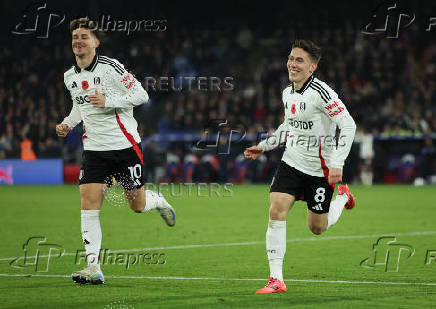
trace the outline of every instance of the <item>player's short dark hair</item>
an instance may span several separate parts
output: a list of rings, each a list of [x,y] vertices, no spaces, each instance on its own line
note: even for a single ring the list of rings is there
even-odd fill
[[[72,34],[74,30],[81,28],[87,29],[98,39],[100,39],[102,34],[98,29],[98,27],[95,22],[88,18],[89,17],[84,17],[82,18],[78,18],[71,21],[69,27],[71,34]]]
[[[321,47],[316,44],[312,41],[308,40],[295,40],[295,41],[292,46],[292,50],[294,48],[300,48],[307,52],[311,58],[314,63],[318,63],[321,58]]]

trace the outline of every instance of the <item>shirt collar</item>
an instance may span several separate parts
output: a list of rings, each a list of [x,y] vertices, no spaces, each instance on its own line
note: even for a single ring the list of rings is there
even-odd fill
[[[305,90],[309,87],[314,78],[314,77],[313,73],[305,82],[302,87],[298,90],[295,90],[293,81],[292,83],[291,81],[291,85],[292,93],[295,92],[300,93],[298,94],[303,94]]]
[[[99,58],[98,54],[96,53],[91,63],[88,67],[84,68],[84,70],[86,70],[90,72],[93,72],[98,62],[98,58]],[[82,70],[77,64],[76,62],[74,65],[74,69],[76,73],[80,73]]]

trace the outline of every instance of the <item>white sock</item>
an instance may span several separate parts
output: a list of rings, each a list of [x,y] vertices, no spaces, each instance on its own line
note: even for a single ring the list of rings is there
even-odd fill
[[[283,277],[282,270],[283,261],[286,250],[286,221],[269,220],[268,228],[266,234],[266,243],[267,253],[270,269],[270,276],[280,281],[283,281]]]
[[[348,196],[345,194],[341,194],[343,195],[337,195],[335,199],[330,203],[330,207],[328,215],[328,222],[327,229],[336,223],[341,215],[345,205],[346,204],[348,200]]]
[[[81,210],[81,226],[82,238],[84,243],[87,256],[88,265],[95,265],[100,267],[99,255],[101,246],[102,235],[100,223],[99,218],[99,210]]]
[[[162,204],[162,199],[157,192],[156,192],[149,190],[145,190],[145,206],[142,212],[146,212],[151,210],[153,209],[160,208]]]

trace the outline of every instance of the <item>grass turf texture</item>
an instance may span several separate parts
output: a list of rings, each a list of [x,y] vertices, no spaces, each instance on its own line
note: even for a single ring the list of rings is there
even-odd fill
[[[0,308],[195,308],[278,308],[291,306],[298,308],[430,308],[436,305],[436,261],[425,266],[427,249],[436,250],[436,187],[389,186],[350,186],[357,199],[356,209],[345,211],[337,224],[321,236],[312,235],[306,225],[306,206],[301,202],[295,204],[287,219],[287,250],[284,266],[284,275],[289,292],[272,295],[254,295],[255,291],[265,284],[268,272],[264,241],[268,214],[268,185],[232,186],[233,197],[222,197],[230,193],[219,190],[221,197],[196,196],[196,189],[189,195],[186,186],[181,197],[166,196],[177,210],[177,225],[173,228],[167,227],[157,213],[135,214],[126,206],[118,207],[104,203],[101,214],[103,237],[102,248],[113,250],[207,244],[246,243],[233,245],[129,251],[124,253],[165,253],[165,264],[155,265],[142,263],[125,268],[125,264],[102,266],[107,282],[100,286],[74,284],[69,276],[74,270],[81,269],[84,265],[75,265],[73,254],[50,260],[48,272],[35,272],[35,267],[13,268],[5,258],[23,256],[22,245],[30,236],[46,236],[48,243],[61,245],[67,254],[83,249],[80,232],[80,200],[77,186],[0,186],[1,221],[0,274],[8,274],[0,277]],[[407,260],[407,252],[402,252],[398,272],[385,272],[383,265],[368,269],[359,265],[362,260],[373,255],[372,246],[379,237],[397,234],[397,243],[411,245],[415,250],[414,256]],[[154,279],[145,277],[216,278],[208,280]],[[55,275],[60,277],[13,277],[12,274]],[[431,283],[435,285],[392,285],[385,282]],[[386,283],[343,283],[331,281],[380,282]],[[239,278],[262,279],[242,281],[223,280]],[[207,189],[202,188],[201,195],[207,195]],[[411,234],[415,232],[431,232],[426,234]]]

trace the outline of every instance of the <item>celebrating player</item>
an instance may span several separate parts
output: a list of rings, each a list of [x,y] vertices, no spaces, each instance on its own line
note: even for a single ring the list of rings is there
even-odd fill
[[[70,26],[72,37],[72,48],[77,63],[64,73],[64,82],[74,104],[69,115],[56,128],[57,135],[65,137],[69,131],[83,120],[84,133],[82,138],[84,147],[82,167],[80,172],[79,181],[81,200],[81,230],[87,256],[88,266],[84,269],[73,273],[72,278],[76,283],[104,284],[104,276],[100,269],[99,258],[102,236],[99,215],[105,188],[115,179],[122,185],[129,204],[132,210],[139,214],[156,208],[169,226],[175,226],[175,211],[161,194],[144,189],[143,168],[143,158],[136,120],[133,116],[133,107],[148,102],[148,95],[139,82],[117,60],[96,54],[96,49],[100,44],[99,35],[93,22],[86,17],[71,21]]]
[[[338,185],[338,194],[335,200],[331,202],[335,183],[342,181],[342,168],[350,150],[354,137],[356,125],[345,106],[332,89],[313,75],[321,56],[321,48],[309,40],[296,40],[293,45],[287,63],[290,84],[283,92],[282,98],[285,109],[285,120],[271,136],[257,145],[246,149],[244,153],[246,158],[256,159],[265,151],[272,150],[285,141],[286,147],[280,164],[272,181],[270,192],[270,204],[268,228],[266,234],[266,246],[270,269],[270,274],[267,285],[255,293],[264,294],[286,292],[287,288],[283,280],[282,268],[286,247],[286,215],[296,200],[303,200],[307,202],[307,225],[314,234],[319,235],[338,221],[344,207],[350,209],[354,207],[355,200],[347,185]],[[341,135],[335,133],[338,126]]]

